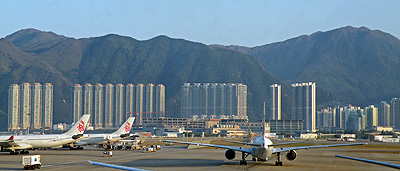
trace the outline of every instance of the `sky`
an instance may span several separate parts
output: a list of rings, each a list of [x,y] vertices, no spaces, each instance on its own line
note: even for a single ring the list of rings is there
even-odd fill
[[[172,38],[179,38],[206,44],[237,45],[251,47],[282,41],[302,35],[309,35],[318,31],[326,31],[347,26],[359,27],[364,26],[372,30],[381,30],[400,38],[400,1],[396,0],[274,0],[160,0],[145,0],[141,1],[129,0],[39,0],[32,1],[21,0],[0,0],[0,39],[22,29],[33,28],[75,38],[83,38],[103,36],[112,33],[130,37],[140,40],[147,40],[160,35],[165,35]]]

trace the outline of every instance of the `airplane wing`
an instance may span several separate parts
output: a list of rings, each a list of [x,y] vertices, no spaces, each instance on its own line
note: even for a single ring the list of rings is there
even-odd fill
[[[372,160],[358,158],[345,156],[338,155],[334,155],[337,157],[349,159],[354,160],[370,163],[375,164],[381,165],[394,168],[399,169],[400,169],[400,165],[398,164],[389,163],[383,162]]]
[[[141,169],[130,167],[117,165],[109,164],[99,162],[87,161],[93,165],[97,165],[100,166],[113,168],[118,169],[124,170],[135,171],[146,171],[148,170]]]
[[[230,142],[240,144],[254,146],[261,146],[263,145],[248,142],[233,141],[229,140],[225,140],[223,141]]]
[[[279,148],[275,148],[273,149],[273,153],[277,153],[284,152],[292,150],[308,149],[306,150],[313,148],[323,148],[332,147],[345,146],[360,145],[364,145],[367,143],[353,143],[349,144],[340,144],[324,145],[308,146],[293,147]]]
[[[185,144],[195,145],[200,146],[204,146],[215,147],[217,150],[217,148],[230,149],[237,151],[248,153],[251,153],[251,148],[247,148],[239,147],[229,146],[213,144],[198,143],[190,142],[175,141],[169,140],[161,140],[164,142],[176,143]]]
[[[235,143],[246,145],[255,146],[263,146],[260,144],[245,142],[235,141],[227,140],[223,140],[225,141]],[[298,141],[296,142],[291,142],[279,143],[275,143],[268,146],[275,146],[284,145],[297,143],[301,143],[304,141]]]

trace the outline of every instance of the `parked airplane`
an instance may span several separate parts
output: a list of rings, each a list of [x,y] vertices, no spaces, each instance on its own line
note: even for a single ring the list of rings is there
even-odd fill
[[[0,144],[2,152],[6,151],[10,151],[11,155],[25,154],[29,154],[28,149],[37,148],[47,148],[60,146],[71,143],[83,138],[83,133],[87,125],[90,116],[89,114],[85,114],[76,122],[70,130],[65,133],[61,134],[37,135],[14,135],[10,137],[8,136],[0,136]]]
[[[364,162],[375,164],[381,165],[394,168],[399,169],[400,169],[400,165],[398,164],[389,163],[383,162],[372,160],[358,158],[345,156],[337,155],[334,156],[347,159],[355,160],[359,161]]]
[[[75,148],[80,150],[84,149],[80,146],[93,145],[100,145],[108,143],[117,142],[122,139],[123,139],[137,135],[135,134],[130,134],[130,131],[132,126],[135,119],[135,117],[129,117],[120,128],[116,131],[110,134],[84,134],[85,139],[79,140],[75,142],[72,144],[64,146],[65,147],[70,147],[72,150],[74,146],[78,146]]]
[[[282,166],[282,162],[280,157],[282,153],[286,153],[285,155],[286,159],[291,161],[297,158],[297,152],[294,150],[317,148],[323,148],[341,146],[359,145],[363,145],[364,143],[340,144],[326,145],[306,146],[296,147],[274,148],[274,145],[270,139],[266,137],[265,132],[265,113],[264,111],[263,129],[264,135],[260,137],[255,138],[253,142],[246,144],[253,146],[252,148],[238,147],[221,145],[211,144],[199,143],[189,142],[175,141],[167,140],[163,140],[164,142],[177,143],[201,146],[208,146],[218,148],[222,148],[227,149],[225,153],[225,157],[229,160],[234,159],[236,155],[236,151],[242,152],[242,159],[240,162],[241,166],[242,164],[246,165],[247,163],[246,159],[248,155],[252,155],[254,160],[264,160],[262,161],[268,160],[273,155],[277,160],[274,164],[278,166]],[[281,143],[277,145],[282,145]]]

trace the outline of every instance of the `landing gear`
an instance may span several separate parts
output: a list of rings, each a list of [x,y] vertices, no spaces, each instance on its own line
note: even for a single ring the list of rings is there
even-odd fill
[[[17,151],[12,151],[11,150],[10,155],[16,155],[21,154]]]
[[[29,151],[25,150],[23,150],[19,153],[22,154],[29,154]]]
[[[75,147],[74,149],[74,147],[70,147],[70,150],[83,150],[83,147],[77,146],[79,147]]]
[[[280,162],[280,152],[278,152],[276,156],[277,160],[275,163],[276,166],[282,166],[283,164],[281,160]]]
[[[240,165],[247,165],[247,161],[245,160],[246,158],[249,154],[250,153],[246,153],[242,152],[242,160],[240,161]]]

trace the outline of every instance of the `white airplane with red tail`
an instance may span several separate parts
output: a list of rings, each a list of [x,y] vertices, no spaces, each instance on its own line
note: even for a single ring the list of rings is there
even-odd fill
[[[136,136],[136,134],[130,134],[130,131],[132,126],[135,119],[135,117],[129,117],[121,127],[116,131],[110,134],[84,134],[85,139],[80,140],[75,142],[72,144],[64,146],[64,147],[68,147],[72,149],[77,149],[81,150],[84,149],[80,146],[93,145],[101,145],[116,142],[120,141],[119,140],[134,136]]]
[[[72,143],[84,138],[83,134],[87,125],[90,116],[89,114],[85,114],[76,122],[70,130],[65,133],[61,134],[36,135],[22,135],[4,136],[0,136],[0,144],[2,152],[9,151],[11,155],[25,154],[29,154],[28,149],[39,148],[44,148],[59,147],[66,144]]]

